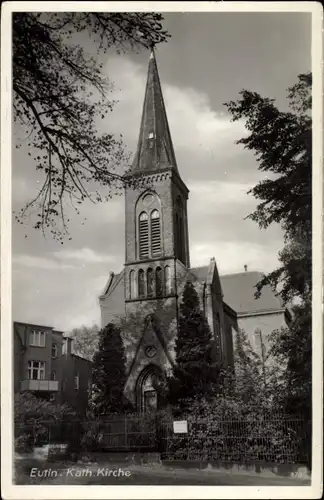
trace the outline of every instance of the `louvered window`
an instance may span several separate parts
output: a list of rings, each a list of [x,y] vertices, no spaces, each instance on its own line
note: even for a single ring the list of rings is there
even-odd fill
[[[152,256],[156,256],[160,254],[161,252],[161,240],[160,219],[160,215],[158,210],[154,210],[151,214],[151,244]]]
[[[149,256],[149,233],[148,220],[148,216],[146,212],[142,212],[139,217],[139,242],[140,258],[144,258]]]
[[[147,271],[147,295],[148,297],[152,297],[154,292],[153,287],[153,271],[150,267]]]
[[[163,293],[162,282],[162,269],[159,267],[157,267],[156,270],[156,296],[160,297]]]
[[[145,294],[145,286],[144,271],[141,269],[140,268],[138,275],[138,293],[139,297],[143,297]]]

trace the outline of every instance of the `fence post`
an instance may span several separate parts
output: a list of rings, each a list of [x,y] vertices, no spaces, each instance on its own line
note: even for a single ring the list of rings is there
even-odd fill
[[[128,443],[127,426],[127,416],[125,412],[124,417],[124,425],[125,441],[125,447],[127,451],[128,448]]]
[[[48,426],[48,438],[49,450],[50,452],[51,437],[51,423],[49,423]]]

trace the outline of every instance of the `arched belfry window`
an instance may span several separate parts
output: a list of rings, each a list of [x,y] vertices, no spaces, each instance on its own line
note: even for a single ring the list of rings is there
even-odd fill
[[[163,293],[162,274],[162,269],[159,267],[157,267],[156,270],[156,295],[157,297],[161,297]]]
[[[169,266],[166,266],[164,269],[165,290],[166,294],[166,295],[170,295],[172,291],[171,280],[171,271]]]
[[[161,236],[160,219],[160,215],[158,210],[153,210],[151,213],[151,254],[153,257],[159,255],[161,252]]]
[[[149,235],[148,216],[146,212],[142,212],[139,216],[139,248],[140,258],[144,258],[149,256]]]
[[[135,219],[136,223],[136,259],[147,260],[145,259],[160,257],[163,251],[162,226],[162,214],[161,201],[156,192],[149,191],[142,194],[138,199],[136,203],[136,215]]]
[[[136,298],[137,293],[136,292],[136,274],[134,270],[132,270],[129,275],[129,295],[131,299]]]
[[[145,279],[144,272],[141,268],[138,273],[138,295],[139,297],[143,297],[145,294]]]
[[[152,268],[148,268],[147,273],[147,295],[148,297],[152,297],[154,293],[153,278],[153,270]]]

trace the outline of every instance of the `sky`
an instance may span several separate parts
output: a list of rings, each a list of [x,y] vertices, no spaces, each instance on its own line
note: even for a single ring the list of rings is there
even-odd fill
[[[246,264],[249,270],[271,271],[278,265],[278,252],[283,246],[283,235],[278,225],[261,231],[255,222],[243,219],[256,208],[256,200],[246,192],[264,178],[252,153],[244,150],[234,142],[246,134],[243,122],[231,122],[223,102],[238,99],[240,90],[244,88],[275,99],[278,106],[283,109],[287,106],[286,89],[295,83],[298,75],[311,70],[311,19],[308,13],[173,13],[165,14],[164,26],[172,36],[168,43],[157,47],[156,56],[172,138],[180,174],[190,191],[188,205],[190,255],[191,266],[208,265],[210,258],[215,257],[220,274],[243,272]],[[32,229],[32,216],[22,227],[13,220],[12,231],[12,320],[52,326],[65,332],[82,325],[100,324],[100,312],[98,300],[111,272],[121,272],[124,262],[124,198],[117,197],[104,204],[83,204],[80,217],[73,215],[70,229],[72,240],[62,244]],[[104,61],[103,71],[114,83],[113,98],[119,101],[103,126],[107,131],[122,135],[129,151],[135,152],[140,124],[149,54],[144,50],[140,54],[130,53],[119,55],[110,52]],[[20,144],[22,148],[13,151],[12,174],[12,210],[21,208],[35,193],[43,180],[29,158],[26,138],[14,128],[14,144]],[[95,48],[88,46],[89,53]]]

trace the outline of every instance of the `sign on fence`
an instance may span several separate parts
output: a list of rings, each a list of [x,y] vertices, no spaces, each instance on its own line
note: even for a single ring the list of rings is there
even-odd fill
[[[51,444],[49,445],[48,454],[48,458],[53,457],[62,457],[66,454],[68,446],[67,444]]]
[[[174,433],[188,433],[188,426],[187,421],[174,421],[173,424],[173,429]]]

